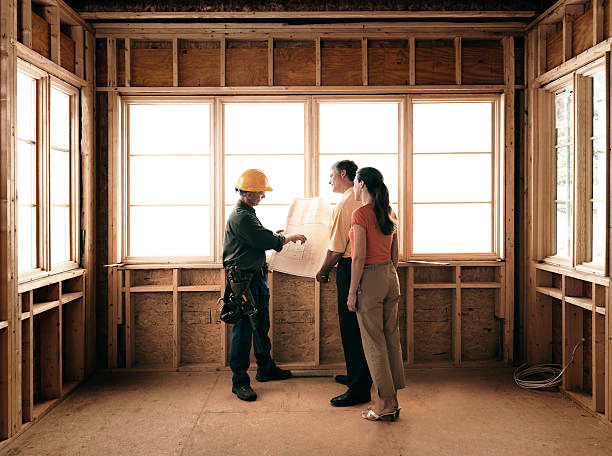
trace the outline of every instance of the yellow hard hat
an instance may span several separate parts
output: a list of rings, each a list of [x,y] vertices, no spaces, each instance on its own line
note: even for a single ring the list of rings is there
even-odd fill
[[[240,190],[247,191],[255,192],[262,191],[272,191],[272,189],[269,185],[268,180],[264,173],[260,170],[256,169],[248,169],[239,177],[237,183],[235,187]]]

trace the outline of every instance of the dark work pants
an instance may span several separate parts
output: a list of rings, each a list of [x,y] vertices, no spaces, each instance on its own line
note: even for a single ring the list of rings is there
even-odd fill
[[[361,336],[356,313],[349,311],[347,305],[351,279],[351,258],[342,258],[339,262],[337,267],[336,278],[338,305],[338,311],[340,330],[346,365],[348,380],[348,386],[350,390],[358,394],[369,394],[372,385],[372,381],[363,349]]]
[[[270,293],[266,277],[257,272],[252,279],[250,288],[257,310],[254,319],[258,334],[254,334],[249,319],[245,316],[233,327],[232,332],[230,356],[230,366],[233,373],[232,381],[234,385],[250,385],[250,380],[247,372],[250,363],[251,342],[253,338],[254,352],[258,368],[258,372],[267,373],[276,366],[270,355],[271,343],[268,334],[270,328],[269,305]]]

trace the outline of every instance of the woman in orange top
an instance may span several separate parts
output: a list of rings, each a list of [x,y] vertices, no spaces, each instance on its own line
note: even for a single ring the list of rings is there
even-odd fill
[[[348,309],[357,313],[366,360],[379,397],[373,406],[362,412],[362,418],[374,421],[394,421],[398,418],[400,409],[397,399],[397,390],[405,387],[404,372],[399,330],[398,305],[400,294],[399,281],[396,270],[398,262],[398,242],[396,226],[397,220],[389,204],[389,194],[381,173],[375,168],[368,167],[357,170],[354,187],[355,198],[365,204],[353,212],[350,235],[352,246],[352,258],[351,281],[348,300]]]

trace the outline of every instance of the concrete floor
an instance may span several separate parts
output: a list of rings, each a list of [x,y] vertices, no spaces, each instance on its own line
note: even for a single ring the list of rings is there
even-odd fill
[[[558,393],[524,391],[515,386],[509,369],[427,369],[407,371],[407,388],[400,392],[401,419],[393,423],[367,422],[359,417],[362,406],[339,409],[329,406],[329,398],[345,390],[329,377],[294,378],[283,382],[252,383],[260,397],[253,403],[240,402],[230,391],[230,372],[202,373],[99,374],[80,387],[62,403],[0,452],[9,455],[301,455],[556,455],[612,455],[612,426],[604,424]]]

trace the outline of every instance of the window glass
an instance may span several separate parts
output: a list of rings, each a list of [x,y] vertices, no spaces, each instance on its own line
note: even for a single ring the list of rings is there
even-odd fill
[[[399,114],[400,104],[396,102],[320,102],[319,110],[319,195],[334,205],[342,196],[332,192],[330,181],[331,166],[338,161],[348,159],[354,161],[359,168],[374,167],[382,173],[390,195],[390,203],[397,205],[399,198]]]
[[[205,257],[211,255],[211,235],[213,228],[210,211],[211,198],[210,191],[210,103],[197,103],[166,102],[157,104],[128,104],[129,146],[128,164],[129,168],[128,220],[129,228],[128,257]]]
[[[573,239],[572,223],[573,219],[573,194],[574,168],[573,163],[574,159],[573,134],[573,90],[570,86],[559,91],[555,95],[555,143],[554,147],[555,169],[555,239],[556,255],[565,258],[570,258],[572,253]]]
[[[18,269],[19,273],[27,272],[38,267],[37,256],[38,249],[37,242],[37,225],[38,221],[37,212],[38,201],[37,192],[37,172],[36,97],[36,80],[25,73],[18,71],[17,76],[17,164],[16,168],[17,183],[17,203],[18,207],[17,220],[18,256]]]
[[[235,190],[235,186],[240,175],[248,169],[259,169],[264,172],[273,191],[266,193],[265,197],[255,209],[258,217],[265,227],[274,230],[284,228],[289,206],[293,199],[304,197],[305,172],[304,157],[305,120],[304,115],[305,106],[303,102],[284,102],[272,103],[251,102],[247,103],[224,103],[224,159],[225,181],[224,195],[226,219],[239,197]]]
[[[590,139],[591,161],[591,175],[590,216],[591,222],[589,259],[593,264],[605,266],[606,213],[605,209],[606,195],[606,152],[605,148],[606,118],[606,100],[605,72],[601,71],[591,78],[591,89],[592,135]]]
[[[51,125],[50,136],[51,147],[49,164],[50,196],[51,209],[50,213],[51,221],[51,261],[52,265],[68,261],[71,259],[70,243],[71,237],[70,210],[71,206],[70,192],[71,184],[70,171],[71,167],[70,158],[71,151],[70,146],[70,96],[52,86],[50,102],[50,121]]]
[[[493,168],[493,101],[460,102],[446,101],[418,101],[413,104],[413,170],[412,181],[413,209],[412,252],[420,254],[453,254],[488,253],[493,252],[494,203],[493,198],[494,173]]]

